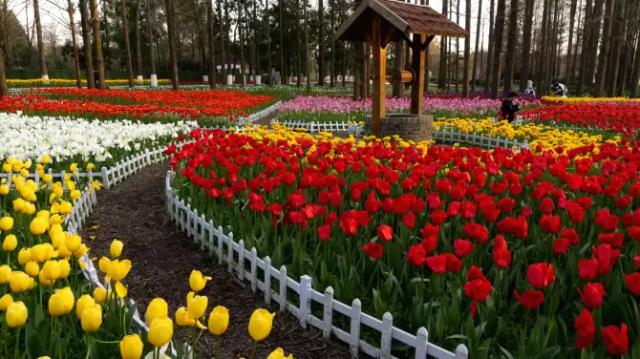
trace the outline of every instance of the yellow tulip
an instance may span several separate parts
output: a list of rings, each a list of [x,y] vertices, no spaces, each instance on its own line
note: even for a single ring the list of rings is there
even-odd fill
[[[11,295],[10,294],[6,294],[1,297],[0,298],[0,312],[5,312],[10,304],[13,303],[13,299]]]
[[[285,356],[285,353],[283,349],[279,347],[276,349],[268,355],[266,359],[294,359],[293,355],[291,354],[290,354],[287,356]]]
[[[195,324],[195,318],[192,317],[189,313],[186,307],[179,307],[175,314],[176,322],[177,325],[183,327],[187,327],[194,326]]]
[[[14,220],[13,218],[8,216],[3,216],[5,217],[0,218],[0,230],[4,231],[8,231],[12,229],[14,224]],[[14,208],[15,206],[15,201],[14,203]],[[18,211],[17,208],[16,211]]]
[[[190,275],[189,279],[189,283],[190,287],[194,292],[198,292],[204,289],[205,286],[207,282],[213,278],[207,276],[203,276],[202,272],[201,272],[197,270],[193,270]]]
[[[103,256],[99,259],[98,264],[100,271],[101,271],[106,274],[110,271],[109,270],[111,264],[111,260],[108,258]]]
[[[40,235],[44,233],[48,230],[49,225],[48,218],[47,219],[40,217],[35,217],[31,222],[29,227],[30,231],[33,235]]]
[[[189,313],[192,318],[197,319],[203,317],[206,311],[208,304],[208,297],[204,296],[195,295],[195,293],[191,292],[187,295],[187,309]]]
[[[18,262],[20,265],[24,265],[29,261],[31,260],[31,250],[30,248],[26,248],[22,247],[18,253]]]
[[[120,342],[119,346],[122,359],[138,359],[142,356],[143,350],[143,343],[139,335],[133,334],[124,337]]]
[[[72,210],[73,208],[71,203],[67,201],[62,201],[59,205],[59,209],[60,213],[65,214],[69,214]]]
[[[43,273],[43,277],[47,279],[48,280],[55,280],[59,278],[61,269],[60,262],[55,260],[49,260],[44,263],[44,264],[41,271]]]
[[[110,256],[114,258],[118,258],[121,254],[123,249],[123,242],[119,240],[115,239],[111,242],[110,247]]]
[[[93,292],[92,296],[96,302],[101,304],[105,302],[107,298],[107,294],[108,294],[106,289],[102,287],[96,287]]]
[[[265,309],[261,308],[257,308],[252,314],[249,321],[248,330],[250,335],[255,342],[261,341],[267,338],[271,331],[272,327],[273,319],[276,313],[271,313]]]
[[[12,252],[17,246],[17,237],[13,234],[8,234],[4,239],[2,244],[2,248],[4,252]]]
[[[38,263],[33,261],[29,261],[25,266],[25,271],[28,275],[32,277],[36,277],[40,271]]]
[[[0,195],[5,196],[8,194],[10,189],[8,185],[7,184],[4,184],[0,185]]]
[[[82,315],[83,312],[88,308],[97,304],[93,297],[87,294],[83,294],[77,301],[76,306],[76,314],[78,319],[81,319]]]
[[[10,288],[13,293],[19,293],[27,291],[33,289],[35,285],[34,279],[29,276],[25,273],[20,271],[15,271],[11,273],[11,277],[9,282]]]
[[[126,259],[122,261],[116,260],[110,262],[108,274],[112,280],[117,281],[122,281],[128,274],[132,267],[131,260]]]
[[[222,306],[215,306],[209,316],[208,323],[208,328],[211,334],[216,335],[221,335],[225,333],[228,327],[229,321],[229,313],[227,308]]]
[[[81,197],[81,191],[80,191],[76,189],[70,192],[70,198],[75,201],[76,200]]]
[[[158,348],[163,346],[168,343],[171,339],[173,335],[173,323],[171,319],[167,317],[162,318],[157,318],[152,321],[149,327],[148,340],[154,347]]]
[[[31,256],[30,255],[30,260],[40,263],[45,261],[51,258],[55,251],[52,245],[48,243],[43,243],[41,244],[37,244],[32,247],[30,252]]]
[[[77,235],[68,235],[66,241],[66,247],[72,252],[74,252],[79,249],[82,243],[81,237]]]
[[[60,269],[59,275],[57,279],[65,279],[69,276],[71,268],[70,265],[69,261],[66,259],[62,259],[58,261],[58,262]]]
[[[69,287],[64,287],[66,288],[56,290],[56,292],[49,298],[48,305],[48,310],[50,315],[55,317],[65,315],[71,312],[73,308],[75,299],[73,293]]]
[[[154,298],[149,304],[145,313],[145,320],[148,326],[156,319],[159,318],[168,318],[168,306],[165,300],[161,298]]]
[[[9,283],[10,280],[12,275],[12,270],[10,266],[6,265],[0,265],[0,284],[5,284]]]
[[[95,304],[87,308],[82,312],[81,322],[81,326],[84,332],[88,333],[92,333],[98,331],[102,323],[102,310],[101,305]]]
[[[18,328],[24,326],[28,318],[28,311],[25,305],[22,301],[12,302],[12,303],[8,305],[5,315],[6,322],[9,328]]]
[[[128,294],[127,287],[122,284],[123,283],[119,281],[115,283],[115,288],[114,288],[116,295],[120,298],[125,298],[127,295]]]

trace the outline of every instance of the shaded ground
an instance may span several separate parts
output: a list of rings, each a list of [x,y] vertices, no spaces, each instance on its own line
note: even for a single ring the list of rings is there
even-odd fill
[[[89,241],[93,256],[98,257],[108,253],[109,242],[116,237],[125,243],[123,257],[133,260],[133,269],[125,281],[128,286],[129,294],[139,305],[140,313],[144,312],[149,301],[157,296],[164,298],[169,304],[172,315],[179,306],[185,305],[186,295],[189,290],[188,279],[191,269],[198,269],[213,277],[201,294],[209,297],[209,310],[216,305],[224,305],[229,309],[231,318],[229,328],[223,339],[223,358],[250,357],[251,341],[246,329],[250,315],[255,308],[266,307],[262,297],[253,293],[248,284],[239,281],[196,247],[169,221],[164,194],[165,165],[161,164],[149,167],[108,191],[101,191],[98,196],[98,206],[82,234]],[[348,347],[323,339],[319,330],[304,331],[299,327],[297,319],[288,313],[276,313],[273,331],[267,340],[260,344],[256,358],[264,358],[279,345],[299,359],[334,358],[350,358]],[[199,352],[202,357],[213,357],[215,341],[207,332],[200,341]],[[277,312],[277,308],[271,305],[270,310]],[[187,332],[181,330],[179,335]]]

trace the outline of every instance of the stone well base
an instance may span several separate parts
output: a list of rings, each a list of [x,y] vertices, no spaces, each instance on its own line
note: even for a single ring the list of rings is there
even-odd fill
[[[403,113],[398,114],[389,114],[384,118],[381,119],[381,133],[382,137],[398,135],[405,140],[420,141],[432,139],[432,125],[433,117],[429,115],[419,115]],[[372,134],[372,125],[371,118],[367,117],[365,124],[365,134]]]

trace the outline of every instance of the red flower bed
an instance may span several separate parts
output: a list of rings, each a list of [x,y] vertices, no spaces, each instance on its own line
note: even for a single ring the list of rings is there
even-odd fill
[[[640,245],[640,148],[605,144],[595,153],[593,147],[579,148],[560,156],[551,151],[537,154],[526,150],[516,153],[502,148],[491,151],[432,146],[426,151],[370,143],[362,147],[342,142],[315,142],[309,138],[269,139],[258,135],[195,131],[192,135],[196,142],[178,150],[170,147],[171,163],[178,173],[174,187],[202,213],[230,230],[249,247],[255,246],[262,257],[269,254],[276,265],[285,264],[293,275],[311,274],[318,289],[332,285],[338,298],[347,302],[360,297],[367,311],[380,315],[389,310],[394,316],[394,324],[413,331],[422,326],[428,327],[430,339],[441,345],[454,346],[463,339],[449,339],[451,335],[463,334],[472,357],[501,356],[501,346],[515,357],[533,357],[544,352],[580,357],[579,348],[592,348],[597,357],[628,352],[627,343],[640,345],[638,334],[640,281],[638,249]]]
[[[241,115],[245,115],[252,110],[273,100],[273,96],[252,94],[236,90],[190,90],[168,91],[124,90],[104,90],[68,88],[53,88],[39,91],[33,94],[9,97],[0,101],[0,111],[21,111],[53,114],[88,115],[108,117],[125,117],[142,118],[152,116],[177,116],[194,119],[213,117],[235,117]]]
[[[640,126],[640,104],[608,103],[597,103],[593,104],[583,103],[578,104],[569,104],[550,106],[523,110],[523,116],[532,118],[542,121],[554,121],[572,124],[583,127],[593,127],[604,130],[618,132],[628,136],[633,136]]]

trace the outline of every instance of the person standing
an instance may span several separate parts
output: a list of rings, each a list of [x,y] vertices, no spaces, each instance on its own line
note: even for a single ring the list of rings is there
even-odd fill
[[[500,119],[506,119],[510,124],[515,120],[516,114],[519,110],[519,105],[515,101],[517,94],[511,91],[505,98],[502,104],[500,112]]]

